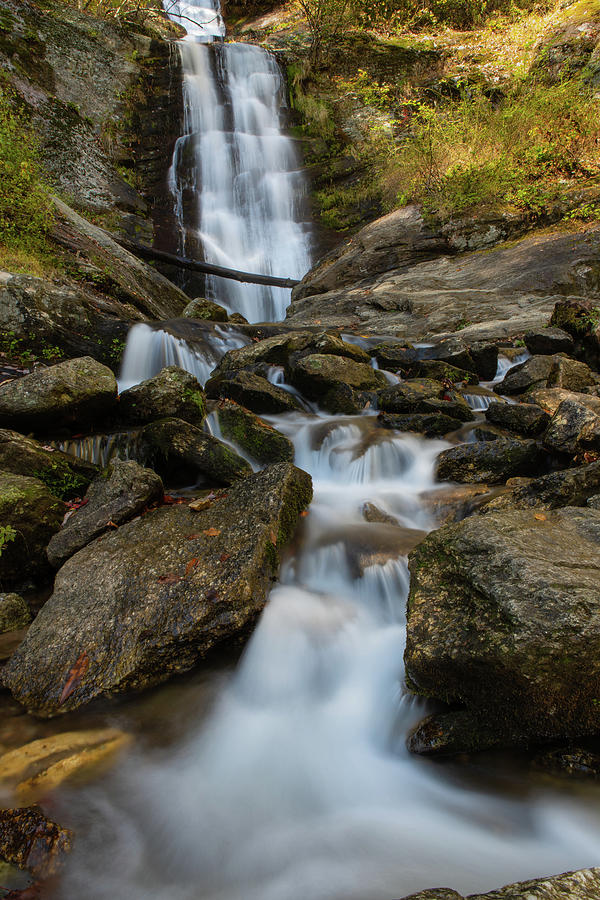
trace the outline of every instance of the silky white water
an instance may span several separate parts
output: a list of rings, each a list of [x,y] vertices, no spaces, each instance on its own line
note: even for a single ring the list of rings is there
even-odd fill
[[[182,23],[188,30],[187,38],[179,44],[184,76],[184,134],[177,142],[169,178],[179,230],[179,252],[192,257],[200,253],[205,261],[245,272],[300,279],[310,267],[308,226],[303,220],[305,180],[293,141],[284,134],[280,125],[285,96],[283,80],[275,59],[258,45],[222,43],[224,29],[218,7],[212,9],[192,2],[176,4],[174,8],[165,0],[165,7],[173,14],[185,13]],[[288,289],[241,283],[213,276],[206,276],[206,295],[252,322],[283,320],[291,296]],[[210,25],[188,27],[190,19]]]
[[[294,440],[297,463],[313,474],[315,498],[303,525],[297,551],[289,558],[238,667],[207,717],[182,745],[165,751],[139,751],[100,787],[80,793],[75,801],[78,842],[60,891],[60,899],[126,900],[392,900],[423,888],[445,884],[466,892],[491,888],[510,881],[595,864],[599,858],[600,816],[592,794],[589,804],[550,789],[524,785],[513,795],[460,780],[449,770],[410,755],[405,748],[406,733],[426,712],[424,705],[407,694],[403,681],[404,616],[409,577],[402,546],[404,530],[433,527],[421,495],[434,488],[433,464],[444,443],[380,430],[372,417],[333,417],[298,413],[269,419]],[[370,502],[398,522],[397,551],[357,572],[357,560],[366,545],[376,546],[379,530],[394,527],[364,521],[364,502]]]

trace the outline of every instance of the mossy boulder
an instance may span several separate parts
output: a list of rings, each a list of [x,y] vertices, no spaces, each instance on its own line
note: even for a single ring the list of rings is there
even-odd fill
[[[546,462],[546,455],[540,445],[532,440],[521,440],[509,438],[498,438],[494,440],[462,444],[444,451],[439,455],[436,466],[436,477],[441,481],[455,481],[461,483],[497,483],[506,481],[510,477],[539,474]]]
[[[412,689],[422,695],[465,707],[481,719],[482,727],[495,729],[498,743],[528,743],[596,734],[600,728],[600,602],[597,573],[600,562],[600,511],[568,508],[554,511],[501,511],[469,518],[431,533],[410,555],[411,586],[408,607],[406,670]]]
[[[162,480],[153,470],[141,467],[136,461],[113,460],[101,475],[91,485],[85,497],[86,503],[69,517],[59,532],[52,537],[47,549],[47,558],[56,569],[68,558],[91,541],[112,527],[120,525],[142,512],[148,505],[162,500],[164,494]]]
[[[272,426],[250,411],[232,401],[222,401],[215,411],[223,437],[240,447],[259,463],[264,464],[271,464],[276,462],[293,461],[294,457],[294,447],[291,441]]]
[[[77,496],[82,496],[98,471],[98,467],[84,460],[44,445],[33,439],[24,436],[17,432],[6,429],[0,429],[0,470],[37,478],[44,483],[53,494],[61,499],[68,499]]]
[[[3,673],[3,680],[18,701],[38,715],[49,716],[73,709],[99,696],[150,686],[195,666],[216,647],[245,638],[261,612],[278,571],[280,553],[292,537],[302,511],[308,506],[312,494],[311,477],[289,463],[278,463],[240,482],[198,512],[186,505],[163,506],[104,535],[71,557],[57,574],[54,594],[46,603]],[[80,679],[65,697],[64,688],[78,659],[84,661]]]
[[[111,370],[90,357],[83,357],[66,361],[47,368],[40,368],[32,373],[0,387],[0,424],[5,427],[37,432],[52,432],[64,427],[87,426],[100,421],[116,406],[117,388],[115,376]]]
[[[540,407],[534,404],[491,402],[485,413],[487,419],[492,423],[513,432],[529,437],[536,436],[543,432],[550,420],[550,416]]]
[[[475,372],[466,370],[453,365],[445,360],[437,360],[423,360],[418,363],[416,374],[423,378],[427,378],[440,381],[456,383],[479,384],[479,378]]]
[[[20,808],[0,810],[0,857],[21,869],[27,870],[37,878],[46,878],[57,874],[64,862],[65,855],[71,851],[73,833],[47,818],[38,806]]]
[[[553,355],[559,353],[571,353],[574,348],[574,340],[572,336],[561,328],[552,327],[548,327],[525,333],[524,340],[528,351],[533,355]]]
[[[458,429],[463,425],[462,421],[451,417],[441,412],[407,414],[403,415],[396,415],[384,413],[379,413],[378,422],[382,427],[397,430],[403,432],[416,432],[421,433],[428,437],[440,437]]]
[[[574,399],[565,399],[560,404],[551,419],[543,435],[542,439],[545,446],[557,453],[572,455],[584,450],[600,451],[600,413],[589,406]]]
[[[196,483],[199,479],[211,486],[228,485],[252,472],[250,465],[233,450],[217,438],[182,420],[174,418],[166,418],[145,426],[139,434],[134,452],[138,454],[139,461],[153,469],[169,483],[187,484]]]
[[[423,378],[421,379],[410,379],[393,386],[388,386],[378,392],[378,406],[383,411],[396,414],[403,414],[429,411],[423,408],[424,402],[432,399],[439,400],[443,398],[445,391],[444,385],[438,380]]]
[[[244,371],[231,371],[224,374],[214,375],[205,385],[206,396],[211,399],[230,399],[258,414],[274,414],[299,410],[301,406],[297,399],[289,392],[269,382],[265,376],[252,372]]]
[[[305,396],[318,402],[323,408],[336,413],[338,408],[330,408],[333,404],[327,402],[327,394],[343,386],[356,391],[376,391],[387,385],[387,380],[382,373],[373,369],[371,365],[365,362],[359,362],[343,357],[320,353],[315,353],[301,358],[293,367],[290,374],[290,380]]]
[[[0,471],[0,525],[4,541],[0,558],[0,582],[3,587],[24,583],[32,579],[43,578],[50,573],[45,551],[50,539],[60,528],[66,509],[65,504],[54,496],[42,482],[37,479]]]
[[[4,633],[20,629],[26,627],[31,621],[31,614],[26,602],[20,595],[13,593],[4,593],[0,595],[0,633]]]
[[[582,507],[587,505],[589,500],[600,492],[600,462],[594,462],[589,464],[550,473],[522,484],[514,485],[510,491],[491,499],[482,509],[483,514],[498,509],[553,509],[563,507]]]
[[[187,305],[183,311],[182,316],[186,318],[190,318],[206,320],[216,322],[228,322],[228,311],[213,301],[201,297],[193,300]]]
[[[174,417],[196,425],[201,423],[205,415],[204,395],[200,384],[194,376],[177,366],[170,366],[163,369],[153,377],[124,391],[119,397],[119,419],[125,423],[136,424],[143,424],[163,418]]]
[[[548,877],[543,877],[512,884],[485,894],[470,894],[467,898],[453,890],[442,888],[422,891],[402,900],[595,900],[600,894],[600,868],[589,868]]]
[[[418,355],[417,350],[409,343],[402,343],[384,342],[373,348],[372,353],[381,368],[395,373],[399,371],[409,371],[413,365],[418,361]]]

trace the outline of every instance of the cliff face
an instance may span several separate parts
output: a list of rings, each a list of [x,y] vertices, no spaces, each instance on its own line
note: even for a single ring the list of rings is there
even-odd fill
[[[143,35],[83,14],[60,3],[39,5],[29,0],[0,0],[0,65],[18,95],[30,110],[32,121],[39,135],[43,162],[57,191],[80,212],[105,218],[114,229],[151,233],[152,206],[162,201],[164,177],[177,133],[180,114],[180,73],[178,59],[170,42],[157,35]]]

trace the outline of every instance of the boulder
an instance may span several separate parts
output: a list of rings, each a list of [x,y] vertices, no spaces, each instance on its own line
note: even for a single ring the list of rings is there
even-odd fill
[[[182,484],[194,483],[200,478],[210,485],[227,485],[250,474],[252,470],[248,462],[220,440],[192,425],[177,418],[167,418],[149,424],[142,429],[136,442],[134,451],[142,463],[151,467],[167,481]]]
[[[436,478],[441,481],[455,481],[461,483],[494,483],[503,482],[512,477],[538,474],[546,460],[546,455],[540,446],[533,440],[521,440],[509,438],[498,438],[493,440],[462,444],[444,451],[439,455],[436,466]]]
[[[46,817],[37,805],[23,808],[0,810],[0,857],[21,869],[25,869],[36,877],[45,878],[55,874],[59,871],[64,861],[64,857],[72,848],[72,833]]]
[[[580,779],[600,779],[600,755],[578,747],[563,747],[538,755],[534,760],[534,767],[554,776],[559,776]]]
[[[571,455],[583,450],[600,451],[600,416],[586,405],[574,400],[568,399],[562,401],[550,421],[543,436],[543,444],[553,451]]]
[[[528,395],[528,401],[537,405],[543,409],[552,417],[560,405],[565,400],[570,400],[575,401],[585,406],[600,415],[600,398],[595,397],[585,393],[569,391],[561,388],[548,388],[537,390]]]
[[[3,673],[3,680],[18,701],[38,715],[49,716],[78,707],[101,695],[143,688],[192,668],[214,648],[244,638],[262,610],[279,566],[279,554],[292,537],[300,515],[312,499],[311,477],[289,463],[280,463],[239,482],[225,495],[198,511],[184,505],[163,506],[99,538],[68,560],[56,576],[55,591],[40,612]]]
[[[205,415],[204,397],[201,386],[194,376],[177,366],[168,366],[151,378],[124,391],[119,397],[119,417],[123,422],[133,424],[142,424],[168,417],[174,417],[196,425],[201,423]]]
[[[328,409],[327,396],[330,391],[334,392],[345,385],[355,391],[376,391],[386,386],[388,382],[384,375],[369,364],[330,354],[315,353],[301,358],[292,367],[290,374],[291,383],[310,399],[317,401],[324,409]]]
[[[590,868],[542,878],[511,884],[503,888],[483,894],[471,894],[468,898],[448,888],[440,888],[422,891],[404,898],[402,900],[597,900],[600,890],[600,868]]]
[[[228,314],[226,309],[213,301],[200,297],[191,301],[185,308],[182,313],[182,317],[201,319],[217,322],[228,322]]]
[[[518,395],[547,386],[548,379],[553,366],[554,358],[550,356],[531,356],[524,362],[512,367],[501,382],[495,388],[499,394],[510,395]]]
[[[549,327],[527,332],[524,337],[525,344],[529,352],[533,355],[553,355],[559,353],[565,353],[570,354],[574,348],[574,342],[573,337],[561,328],[552,327]]]
[[[372,353],[381,369],[395,373],[399,371],[409,371],[419,358],[417,350],[409,343],[401,343],[385,342],[373,348]]]
[[[17,432],[0,428],[0,470],[36,478],[43,482],[54,495],[61,499],[67,499],[84,494],[92,479],[98,472],[97,466],[70,454],[64,453],[49,446],[45,446],[31,438],[25,437]]]
[[[562,355],[557,355],[552,357],[553,363],[546,386],[550,388],[557,387],[577,392],[592,387],[598,383],[598,378],[585,363]]]
[[[21,805],[27,805],[38,801],[65,782],[76,781],[80,784],[85,780],[101,773],[115,758],[122,751],[131,744],[131,736],[115,728],[101,728],[90,730],[60,733],[39,739],[0,755],[0,785],[6,790],[10,790]]]
[[[232,401],[222,401],[215,410],[221,432],[224,438],[231,441],[240,447],[258,462],[264,465],[286,461],[293,461],[295,452],[292,442],[272,426],[248,410]]]
[[[32,578],[42,578],[50,574],[46,555],[46,548],[51,538],[60,528],[66,509],[65,504],[54,496],[42,482],[34,478],[0,472],[0,517],[2,542],[0,558],[0,580],[3,586],[22,584]]]
[[[424,378],[422,379],[412,379],[401,382],[397,385],[389,386],[378,392],[377,400],[379,409],[386,412],[400,414],[431,411],[423,408],[424,401],[433,400],[439,400],[444,396],[445,390],[444,385],[438,381]]]
[[[110,369],[89,357],[83,357],[62,362],[47,368],[40,368],[32,373],[0,387],[0,425],[25,431],[44,432],[56,431],[63,427],[86,426],[99,421],[116,406],[117,388],[115,376]]]
[[[149,504],[163,499],[163,485],[159,476],[152,469],[143,468],[135,461],[113,460],[103,474],[92,483],[86,495],[86,504],[72,514],[57,534],[52,537],[47,549],[47,556],[51,565],[58,568],[77,551],[112,527],[120,525],[141,513]]]
[[[417,432],[429,437],[441,437],[460,428],[463,424],[462,420],[451,417],[440,410],[438,412],[398,415],[379,413],[378,418],[378,424],[385,428],[393,429],[403,432]]]
[[[461,485],[453,485],[446,488],[432,490],[419,495],[420,500],[426,509],[434,518],[438,527],[444,524],[460,521],[477,509],[483,504],[488,502],[495,494],[484,484],[465,484]]]
[[[0,633],[4,633],[21,629],[26,627],[31,621],[31,614],[25,600],[17,594],[13,593],[2,593],[0,596]]]
[[[474,372],[463,369],[451,364],[447,361],[434,359],[420,361],[416,367],[419,377],[433,379],[438,381],[455,383],[478,384],[480,379]]]
[[[574,507],[590,505],[587,501],[600,491],[600,462],[594,462],[587,465],[550,473],[523,484],[514,486],[511,490],[492,499],[483,507],[482,512],[486,513],[498,509],[553,509],[567,506]]]
[[[600,562],[600,511],[568,508],[544,513],[529,511],[501,511],[469,518],[431,533],[410,555],[411,584],[407,616],[406,672],[411,688],[424,696],[463,706],[479,718],[483,728],[496,730],[496,743],[527,743],[579,737],[599,732],[600,725],[600,597],[596,575]]]
[[[534,437],[542,433],[550,421],[550,416],[540,407],[534,404],[515,403],[517,404],[497,402],[491,402],[485,413],[487,420],[512,432],[529,437]]]
[[[300,410],[301,406],[297,399],[289,392],[269,382],[266,377],[252,372],[244,371],[234,371],[221,375],[214,375],[205,385],[206,396],[211,399],[230,399],[258,414],[273,414]]]

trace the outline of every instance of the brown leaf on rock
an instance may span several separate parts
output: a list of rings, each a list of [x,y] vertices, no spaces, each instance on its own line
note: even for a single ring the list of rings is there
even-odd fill
[[[225,562],[230,558],[231,554],[225,552],[220,555],[219,559],[221,563]]]
[[[277,537],[273,529],[271,529],[270,532],[270,539],[271,543],[275,546],[277,546]]]
[[[200,511],[207,508],[211,505],[213,501],[210,497],[203,497],[195,500],[189,503],[189,508],[194,511]]]
[[[217,536],[221,533],[221,529],[220,529],[212,527],[202,531],[205,536],[212,537]]]
[[[165,584],[173,584],[181,581],[184,576],[177,575],[173,573],[171,573],[161,576],[156,580],[160,583]]]
[[[69,672],[67,679],[63,688],[59,702],[59,706],[63,704],[79,685],[84,677],[88,670],[90,661],[87,654],[84,650],[77,659],[74,665]]]
[[[185,577],[187,577],[193,569],[197,567],[199,563],[199,559],[193,557],[186,565],[185,573]]]

